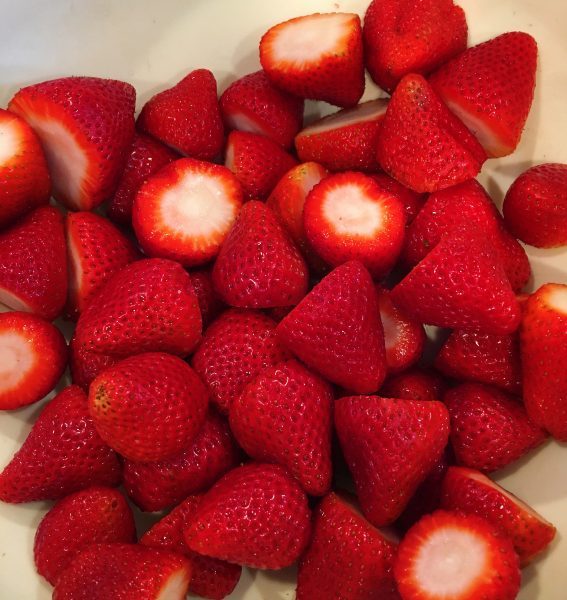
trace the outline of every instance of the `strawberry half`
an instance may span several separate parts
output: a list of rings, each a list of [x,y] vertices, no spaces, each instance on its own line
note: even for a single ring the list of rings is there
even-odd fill
[[[434,371],[426,370],[418,367],[414,367],[403,372],[388,378],[382,387],[379,392],[381,397],[415,400],[437,400],[442,399],[448,388],[447,383]]]
[[[353,106],[360,100],[364,90],[364,74],[362,36],[360,19],[357,14],[335,12],[326,14],[319,13],[294,18],[274,26],[265,33],[260,42],[260,62],[270,81],[278,87],[298,96],[315,100],[323,100],[342,107]]]
[[[112,196],[118,183],[134,133],[134,113],[136,93],[130,84],[120,81],[90,77],[69,77],[48,81],[22,88],[10,101],[8,108],[26,120],[38,136],[45,152],[53,186],[53,197],[72,210],[91,210]]]

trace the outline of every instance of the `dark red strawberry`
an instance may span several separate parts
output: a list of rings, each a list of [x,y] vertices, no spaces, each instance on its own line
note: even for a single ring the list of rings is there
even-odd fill
[[[71,340],[69,346],[69,364],[72,382],[82,388],[87,392],[90,384],[101,371],[121,360],[117,357],[93,352],[86,349],[84,345],[77,341],[75,334]]]
[[[135,88],[125,82],[93,77],[67,77],[43,82],[23,88],[10,101],[8,108],[25,119],[38,136],[45,152],[53,186],[52,196],[72,210],[90,210],[111,197],[118,183],[134,133]]]
[[[422,369],[418,367],[414,367],[388,378],[380,390],[380,395],[384,397],[393,398],[415,400],[438,400],[442,399],[448,387],[445,381],[437,374],[433,371]]]
[[[400,200],[404,206],[406,217],[406,221],[408,224],[412,222],[423,206],[426,198],[426,194],[418,193],[403,185],[391,177],[383,173],[376,173],[371,176],[381,187]]]
[[[212,280],[212,274],[210,269],[203,268],[203,269],[194,270],[190,271],[191,279],[198,302],[202,318],[204,328],[216,319],[225,306],[215,289]]]

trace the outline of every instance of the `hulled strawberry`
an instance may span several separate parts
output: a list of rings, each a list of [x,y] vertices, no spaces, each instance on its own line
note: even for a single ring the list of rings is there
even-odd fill
[[[204,328],[214,321],[216,318],[226,306],[220,298],[213,285],[211,269],[203,268],[202,269],[192,270],[190,272],[191,279],[198,302]]]
[[[380,395],[384,397],[393,398],[415,400],[438,400],[442,399],[448,387],[445,381],[435,371],[414,367],[388,378],[384,384],[380,389]]]

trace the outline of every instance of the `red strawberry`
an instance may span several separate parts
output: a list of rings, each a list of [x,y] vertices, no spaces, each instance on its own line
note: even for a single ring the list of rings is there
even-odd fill
[[[441,348],[435,360],[435,367],[449,377],[463,381],[472,381],[496,386],[512,393],[520,393],[522,374],[520,360],[519,340],[517,334],[507,335],[494,335],[457,330],[452,332]]]
[[[126,356],[146,351],[160,351],[186,356],[194,349],[200,338],[202,325],[197,299],[189,276],[178,263],[163,259],[144,259],[130,264],[111,277],[97,293],[79,318],[75,334],[77,351],[83,354],[88,352]]]
[[[299,158],[304,162],[315,161],[332,171],[355,170],[372,172],[380,169],[376,159],[376,148],[381,122],[384,116],[388,101],[383,98],[359,104],[352,108],[344,109],[315,121],[298,133],[294,140]]]
[[[311,532],[311,516],[306,496],[297,483],[280,466],[251,462],[228,473],[205,494],[194,516],[185,530],[185,540],[190,549],[196,552],[238,564],[260,569],[278,569],[291,565],[304,551],[309,541]]]
[[[300,253],[269,207],[259,201],[250,201],[243,206],[234,225],[222,247],[213,268],[212,276],[215,288],[225,302],[232,306],[251,308],[264,308],[293,305],[298,303],[306,294],[308,283],[308,272],[307,267]]]
[[[521,403],[513,398],[494,388],[480,384],[466,383],[452,389],[445,394],[444,401],[451,416],[451,443],[459,464],[486,472],[495,471],[517,460],[526,453],[542,444],[546,437],[546,433],[530,419]]]
[[[153,138],[140,133],[135,133],[129,152],[127,160],[115,193],[110,202],[108,209],[108,215],[110,219],[121,225],[129,225],[131,221],[132,208],[136,193],[145,180],[166,165],[179,157],[177,153]]]
[[[198,69],[188,74],[174,86],[153,96],[144,106],[138,118],[137,125],[139,129],[151,135],[182,154],[198,159],[211,160],[220,154],[224,140],[224,130],[217,98],[217,85],[213,74],[205,69]]]
[[[73,335],[69,345],[69,365],[71,374],[72,382],[82,388],[87,392],[90,384],[101,371],[121,360],[117,357],[103,354],[99,354],[88,350]]]
[[[440,376],[434,372],[415,367],[413,368],[388,378],[380,390],[380,395],[384,397],[393,398],[415,400],[438,400],[443,398],[448,386]]]
[[[212,280],[212,274],[210,269],[199,269],[190,272],[191,279],[198,302],[203,322],[203,327],[207,326],[216,319],[225,306],[214,288]]]
[[[447,510],[476,514],[483,517],[499,528],[511,538],[522,565],[526,565],[537,554],[545,549],[552,541],[556,532],[555,527],[518,498],[476,470],[455,466],[449,468],[444,479],[442,489],[442,507]]]
[[[10,227],[0,232],[0,302],[12,309],[33,313],[51,321],[61,314],[66,300],[67,292],[67,268],[66,249],[62,214],[55,207],[45,206],[34,210],[23,217]]]
[[[68,213],[65,222],[69,264],[69,284],[68,311],[71,316],[76,317],[81,313],[96,293],[109,278],[125,266],[140,257],[134,246],[118,229],[105,219],[91,212]]]
[[[56,327],[40,317],[22,312],[0,312],[0,410],[14,409],[31,404],[41,399],[53,389],[63,374],[67,363],[67,347],[64,337]]]
[[[310,546],[300,561],[297,586],[297,600],[327,600],[338,598],[345,600],[395,600],[399,597],[395,591],[392,570],[397,545],[365,520],[347,498],[331,493],[322,500],[315,514],[313,537]]]
[[[236,444],[226,421],[211,411],[194,439],[178,454],[158,462],[141,463],[124,460],[124,487],[130,497],[143,511],[159,511],[179,503],[189,495],[206,490],[226,472],[237,466],[241,458],[241,453]]]
[[[510,334],[517,328],[520,320],[519,305],[494,248],[484,232],[474,226],[467,228],[461,227],[453,230],[441,239],[437,245],[392,291],[392,300],[402,309],[422,323],[494,334]]]
[[[296,159],[275,142],[269,138],[257,134],[240,131],[233,131],[228,135],[225,158],[225,166],[231,171],[241,183],[245,199],[264,199],[268,197],[279,180],[286,172],[297,164]]]
[[[403,76],[409,73],[427,74],[453,56],[466,49],[468,30],[464,11],[450,0],[373,0],[368,7],[364,19],[363,35],[366,66],[372,78],[380,87],[391,92]]]
[[[294,137],[302,126],[304,103],[303,99],[292,95],[273,86],[264,71],[260,70],[249,74],[233,82],[223,93],[220,99],[220,106],[225,126],[229,129],[234,129],[262,135],[271,139],[285,148],[289,148],[292,144]]]
[[[414,191],[403,185],[394,179],[383,173],[372,174],[372,178],[385,190],[400,200],[404,206],[406,217],[406,223],[411,223],[422,208],[425,201],[426,195]]]
[[[189,591],[196,595],[215,600],[222,600],[232,592],[240,579],[242,569],[240,566],[192,552],[186,545],[183,534],[184,529],[194,516],[200,503],[202,496],[189,496],[170,513],[164,517],[154,525],[140,538],[140,543],[146,546],[170,551],[187,556],[191,562],[192,570]]]
[[[507,192],[503,206],[504,218],[507,226],[514,235],[526,243],[541,248],[550,248],[567,245],[567,164],[549,163],[532,167],[520,175],[514,182]]]
[[[304,225],[307,238],[316,253],[334,267],[350,260],[359,260],[374,277],[381,278],[391,270],[402,248],[404,237],[406,219],[403,206],[399,199],[382,188],[370,177],[361,173],[351,171],[331,175],[316,185],[308,195],[304,207]]]
[[[177,357],[163,353],[143,353],[126,359],[106,369],[94,380],[89,389],[89,411],[99,434],[109,445],[127,459],[143,462],[156,461],[171,457],[180,452],[195,438],[205,420],[208,398],[204,385],[189,365]]]
[[[339,106],[354,106],[360,99],[364,90],[364,74],[362,36],[360,18],[354,13],[336,13],[320,14],[320,13],[294,18],[274,26],[265,33],[260,42],[260,59],[262,66],[268,77],[274,85],[300,97],[316,100],[323,100]]]
[[[518,558],[508,537],[486,520],[477,516],[441,511],[426,516],[410,530],[400,544],[394,568],[394,573],[400,594],[406,600],[445,600],[449,598],[453,600],[515,600],[519,591],[521,577]]]
[[[191,576],[191,564],[186,558],[178,554],[149,548],[132,544],[93,544],[77,556],[60,577],[53,593],[53,600],[185,600]]]
[[[490,157],[504,156],[513,152],[518,143],[533,100],[537,60],[537,43],[528,33],[510,32],[468,49],[441,67],[430,79],[432,86],[449,107],[475,135]]]
[[[451,113],[425,79],[419,75],[406,75],[396,87],[383,120],[377,146],[377,160],[385,172],[416,192],[433,192],[460,183],[476,176],[479,172],[486,158],[483,148],[458,118]]]
[[[281,341],[305,363],[333,382],[358,393],[367,393],[378,390],[385,376],[386,364],[383,331],[379,316],[376,290],[369,274],[360,262],[351,261],[336,268],[317,285],[311,291],[277,326],[277,332]]]
[[[34,208],[48,203],[50,194],[50,179],[45,157],[37,136],[24,120],[6,110],[0,109],[0,139],[2,139],[2,151],[0,155],[0,228],[4,227]]]
[[[212,163],[186,158],[172,162],[150,177],[140,188],[133,205],[132,222],[138,241],[147,255],[175,260],[187,267],[206,263],[215,257],[233,225],[242,203],[242,191],[239,181],[227,168]]]
[[[0,474],[0,501],[18,503],[61,498],[75,491],[94,485],[118,485],[121,479],[121,467],[117,456],[100,438],[88,413],[87,398],[81,389],[76,386],[68,386],[45,406],[20,449]]]
[[[227,413],[232,402],[242,391],[246,385],[256,377],[265,368],[273,366],[290,357],[279,341],[276,334],[276,323],[267,316],[257,311],[236,309],[230,309],[221,315],[206,331],[201,342],[192,359],[192,365],[207,387],[212,401],[222,412]]]
[[[528,413],[533,420],[547,430],[552,436],[560,441],[567,441],[567,285],[550,283],[542,286],[528,298],[524,308],[524,315],[520,332],[520,343],[524,393],[523,397]]]
[[[90,210],[111,197],[118,183],[134,133],[135,90],[130,84],[120,81],[90,77],[68,77],[44,82],[23,88],[10,100],[9,109],[25,119],[39,137],[46,155],[53,186],[53,197],[72,210]]]
[[[115,489],[102,487],[92,487],[67,496],[56,504],[43,518],[36,532],[34,547],[34,558],[38,573],[54,585],[61,574],[84,548],[94,543],[134,543],[136,539],[135,523],[131,510],[122,494]]]
[[[286,468],[291,475],[296,478],[305,491],[311,495],[323,495],[329,491],[332,473],[331,456],[332,413],[333,395],[330,386],[323,380],[310,372],[297,361],[291,360],[266,369],[247,385],[239,396],[235,397],[230,406],[230,426],[239,444],[250,457],[258,461],[273,462]]]

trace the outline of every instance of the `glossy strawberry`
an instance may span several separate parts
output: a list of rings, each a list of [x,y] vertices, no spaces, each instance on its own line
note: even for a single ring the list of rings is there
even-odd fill
[[[426,198],[426,194],[419,193],[414,191],[400,183],[391,177],[383,173],[375,173],[371,176],[381,187],[400,200],[403,204],[406,216],[406,223],[408,224],[412,222],[423,206]]]
[[[414,367],[388,378],[380,390],[380,395],[384,397],[393,398],[415,400],[441,400],[448,387],[445,381],[435,371],[423,369],[418,367]]]
[[[212,280],[212,274],[210,269],[206,268],[192,270],[190,272],[191,279],[198,302],[200,310],[204,328],[214,321],[221,312],[225,306],[215,289]]]
[[[89,350],[77,340],[75,334],[71,339],[69,346],[69,365],[72,383],[82,388],[86,393],[91,383],[101,371],[121,360],[119,357],[104,354],[100,354]]]

